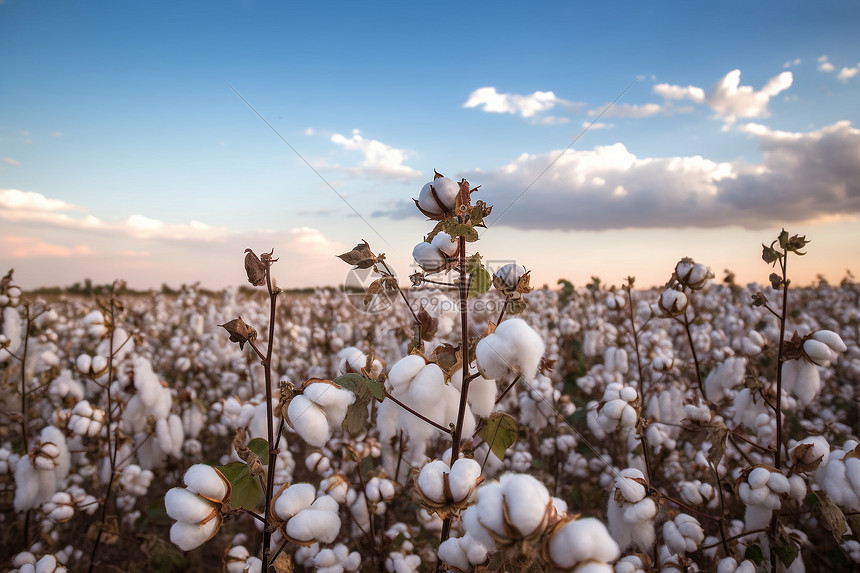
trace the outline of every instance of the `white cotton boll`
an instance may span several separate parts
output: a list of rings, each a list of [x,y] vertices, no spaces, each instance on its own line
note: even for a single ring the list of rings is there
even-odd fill
[[[339,504],[334,498],[328,495],[323,495],[319,497],[311,504],[310,509],[322,511],[327,511],[333,513],[337,513],[339,510]]]
[[[161,419],[156,421],[155,427],[155,431],[158,445],[162,452],[167,453],[173,451],[173,444],[168,423],[166,419]]]
[[[781,473],[771,472],[766,486],[772,491],[778,494],[785,494],[789,492],[791,488],[788,478]]]
[[[624,400],[628,402],[633,402],[638,399],[638,393],[635,388],[630,386],[626,386],[619,392],[620,399]]]
[[[758,505],[762,505],[765,501],[770,492],[768,488],[764,486],[757,488],[753,488],[746,482],[742,482],[738,488],[738,495],[743,503],[749,506]]]
[[[220,519],[216,518],[210,520],[204,524],[177,522],[173,524],[170,530],[170,541],[184,551],[189,551],[201,545],[210,539],[217,531],[220,524]]]
[[[341,523],[338,514],[330,511],[313,509],[307,509],[297,514],[288,521],[286,525],[287,534],[292,538],[304,542],[317,541],[329,543],[335,540],[340,529]]]
[[[514,372],[520,374],[527,380],[533,380],[536,376],[538,367],[545,351],[545,343],[538,333],[522,319],[510,319],[501,323],[496,329],[494,334],[505,337],[513,343],[516,350],[516,355],[507,360],[513,365]]]
[[[603,341],[603,337],[599,331],[594,329],[588,329],[584,331],[583,340],[583,352],[586,357],[593,357],[598,355]]]
[[[420,472],[418,478],[418,486],[423,495],[430,500],[439,503],[445,502],[444,489],[443,474],[448,473],[450,467],[443,461],[439,460],[435,460],[424,466]]]
[[[732,388],[738,386],[743,383],[746,370],[746,357],[729,357],[721,363],[709,373],[705,380],[705,394],[708,400],[716,402],[726,396],[730,396]]]
[[[103,372],[107,369],[108,365],[108,360],[104,355],[98,354],[92,357],[91,364],[92,372],[97,373]]]
[[[657,507],[653,499],[647,497],[636,503],[628,505],[624,508],[623,517],[624,521],[633,524],[652,520],[657,513]]]
[[[817,364],[825,366],[827,365],[836,358],[836,353],[826,344],[813,338],[803,342],[803,350],[807,357]]]
[[[184,475],[183,479],[189,491],[193,492],[210,499],[221,500],[225,498],[227,491],[225,481],[216,469],[206,464],[195,464],[188,469]]]
[[[860,459],[852,457],[846,457],[843,461],[845,468],[845,474],[854,490],[855,494],[860,492]]]
[[[797,367],[797,375],[794,393],[797,399],[798,405],[803,406],[809,405],[818,393],[821,387],[820,374],[817,365],[804,361],[799,361]]]
[[[745,524],[748,529],[759,529],[767,526],[771,520],[772,510],[762,505],[755,504],[757,505],[747,505],[745,511],[744,520]]]
[[[622,495],[627,502],[635,503],[641,501],[646,495],[647,491],[645,486],[641,483],[633,480],[638,479],[644,480],[644,475],[640,470],[633,468],[628,468],[621,471],[619,475],[615,478],[615,487],[621,491]]]
[[[447,177],[437,177],[433,181],[428,183],[423,186],[420,192],[418,202],[419,206],[425,211],[432,214],[442,214],[442,209],[431,191],[431,187],[435,192],[438,199],[447,210],[452,211],[456,205],[456,199],[459,192],[459,185],[453,180]]]
[[[306,397],[316,403],[324,410],[329,423],[334,428],[340,427],[346,415],[348,409],[351,404],[355,402],[355,394],[348,390],[325,383],[312,383],[304,388],[303,393]]]
[[[496,546],[495,541],[484,526],[486,519],[482,514],[477,505],[469,506],[463,513],[462,516],[463,525],[467,533],[480,544],[490,550],[495,550]],[[495,483],[479,488],[479,498],[484,495],[484,490],[491,486],[499,486]],[[499,499],[499,510],[498,515],[500,525],[501,523],[501,503]]]
[[[396,362],[392,367],[388,375],[388,380],[396,391],[405,391],[417,375],[427,364],[423,357],[416,355],[409,355]]]
[[[458,242],[447,233],[443,232],[440,232],[435,235],[430,244],[434,247],[450,257],[452,257],[456,255],[458,251]]]
[[[214,504],[204,499],[198,495],[184,488],[171,488],[165,495],[165,506],[168,516],[180,522],[196,524],[202,521],[211,515],[215,509]]]
[[[505,474],[500,481],[503,492],[504,501],[507,508],[507,514],[511,522],[524,537],[533,533],[544,524],[545,513],[550,500],[550,496],[545,486],[535,478],[526,474]]]
[[[747,478],[748,485],[752,488],[759,488],[763,487],[767,484],[771,474],[768,469],[761,467],[757,467],[751,471]]]
[[[603,523],[593,518],[584,518],[567,522],[558,529],[551,538],[548,546],[550,559],[554,566],[565,569],[572,568],[578,563],[591,560],[602,562],[610,562],[616,560],[620,554],[619,546],[611,536]]]
[[[481,468],[479,463],[473,459],[465,458],[460,458],[452,465],[449,475],[449,486],[453,501],[458,502],[466,498],[472,492],[481,473]]]
[[[478,369],[485,378],[492,379],[506,379],[512,371],[512,365],[507,358],[514,355],[516,351],[513,343],[507,339],[493,332],[479,341],[475,349],[476,361]]]
[[[438,557],[450,567],[453,567],[462,571],[468,571],[472,569],[472,565],[469,559],[464,546],[462,542],[462,538],[450,538],[440,544],[438,551]]]
[[[836,332],[829,330],[820,330],[812,333],[812,338],[827,345],[832,350],[836,352],[847,352],[847,347],[841,337]]]
[[[437,248],[426,242],[421,242],[416,245],[412,252],[413,259],[425,272],[435,272],[444,268],[447,262],[445,254]]]
[[[800,501],[807,495],[807,486],[805,480],[799,475],[795,474],[788,479],[790,485],[789,496],[793,499]]]
[[[290,402],[287,413],[289,419],[297,433],[310,445],[318,447],[324,446],[331,436],[331,429],[324,411],[316,404],[303,395],[296,395]]]
[[[282,520],[287,520],[302,511],[309,508],[314,501],[316,496],[316,491],[313,485],[306,483],[298,483],[292,485],[282,492],[275,502],[274,511]]]
[[[76,367],[79,372],[83,374],[89,374],[92,364],[92,357],[87,354],[81,354],[76,361]]]
[[[661,309],[665,309],[666,314],[680,314],[686,308],[688,301],[687,296],[681,291],[669,288],[663,292],[660,298],[660,305]]]
[[[506,289],[510,291],[514,291],[518,285],[520,280],[526,271],[524,266],[513,263],[509,263],[499,268],[494,274]]]

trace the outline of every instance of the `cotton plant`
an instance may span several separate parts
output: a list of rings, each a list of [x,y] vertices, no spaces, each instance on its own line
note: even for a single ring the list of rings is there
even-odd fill
[[[615,478],[613,490],[610,495],[608,508],[607,512],[610,532],[622,550],[634,546],[643,551],[648,551],[654,545],[656,537],[654,521],[659,507],[649,492],[647,483],[641,470],[630,468],[620,471]]]

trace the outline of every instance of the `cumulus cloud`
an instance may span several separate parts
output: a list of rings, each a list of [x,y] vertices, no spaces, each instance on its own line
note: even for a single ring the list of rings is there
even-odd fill
[[[388,177],[409,179],[419,177],[420,172],[404,164],[408,157],[408,152],[392,147],[379,141],[362,137],[359,130],[355,129],[350,137],[336,133],[331,136],[331,141],[346,150],[359,151],[364,157],[357,168],[345,168],[338,166],[327,166],[328,168],[344,170],[357,177]]]
[[[820,71],[829,73],[835,70],[835,66],[828,61],[828,56],[822,55],[817,59],[818,63],[818,70]]]
[[[846,82],[850,79],[856,76],[860,70],[860,62],[858,65],[853,67],[843,67],[840,71],[836,78],[841,81]]]
[[[457,174],[481,186],[482,199],[496,206],[487,223],[528,229],[595,230],[635,228],[711,228],[734,225],[753,228],[860,213],[860,131],[845,121],[811,132],[775,131],[759,124],[748,124],[742,127],[744,132],[758,141],[763,157],[761,164],[741,162],[718,162],[699,156],[657,157],[638,157],[620,143],[564,153],[551,169],[538,180],[539,174],[562,152],[558,150],[543,154],[525,154],[492,171],[476,171]],[[415,210],[404,204],[403,210],[389,215],[400,217]]]
[[[653,90],[655,94],[660,95],[664,98],[670,100],[690,100],[696,103],[703,103],[705,100],[705,91],[699,87],[690,85],[686,86],[671,85],[666,83],[654,85]]]
[[[801,65],[802,61],[799,57],[791,61],[788,61],[783,64],[783,68],[787,69],[793,66]]]
[[[467,100],[463,105],[464,108],[480,108],[489,113],[511,114],[526,118],[531,118],[548,111],[558,106],[573,112],[579,111],[581,104],[559,98],[551,91],[536,91],[532,94],[524,95],[497,92],[496,87],[482,87],[472,92]],[[541,123],[559,123],[559,117],[549,121],[541,121]]]
[[[708,96],[708,103],[718,116],[728,123],[733,123],[739,118],[759,118],[768,116],[767,107],[771,99],[791,86],[793,82],[793,74],[789,72],[783,72],[769,80],[760,91],[756,91],[750,86],[740,86],[741,71],[736,69],[725,75],[716,85]]]
[[[185,224],[166,223],[140,214],[133,214],[120,223],[105,222],[91,215],[78,216],[77,212],[84,211],[82,207],[35,192],[15,189],[0,189],[0,219],[12,222],[37,224],[68,229],[85,230],[128,236],[138,239],[193,240],[208,241],[224,238],[227,234],[227,229],[220,227],[215,227],[196,221]]]

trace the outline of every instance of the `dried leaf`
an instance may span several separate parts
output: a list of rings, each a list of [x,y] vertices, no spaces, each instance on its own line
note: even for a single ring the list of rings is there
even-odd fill
[[[436,348],[430,356],[430,361],[436,363],[439,368],[443,371],[446,381],[450,381],[453,374],[462,367],[462,353],[459,346],[453,346],[447,343],[444,343]]]
[[[255,286],[263,286],[266,282],[266,267],[257,255],[250,249],[246,249],[245,252],[246,253],[244,263],[247,276],[250,283]]]
[[[725,453],[728,430],[725,426],[719,426],[714,428],[708,437],[708,441],[711,443],[711,447],[708,453],[708,459],[714,466],[718,465]]]
[[[824,491],[813,491],[814,496],[817,498],[818,504],[814,508],[821,518],[821,523],[824,528],[832,533],[837,543],[841,543],[842,538],[848,530],[845,516],[840,508],[830,500]]]
[[[371,267],[376,263],[377,258],[371,251],[369,245],[365,240],[364,242],[358,244],[349,252],[337,256],[348,264],[353,265],[358,269],[366,269]]]
[[[428,312],[422,307],[417,314],[418,319],[420,324],[421,338],[426,341],[432,340],[436,333],[438,328],[438,319],[430,316]]]
[[[274,568],[276,573],[294,573],[294,568],[291,556],[285,552],[281,552],[271,565]]]
[[[241,350],[246,342],[255,340],[257,336],[256,330],[252,327],[248,325],[239,317],[220,326],[224,328],[230,334],[229,341],[239,343],[240,349]]]

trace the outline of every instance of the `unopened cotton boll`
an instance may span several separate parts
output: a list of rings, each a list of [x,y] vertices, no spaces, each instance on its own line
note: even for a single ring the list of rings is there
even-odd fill
[[[524,266],[513,263],[509,263],[499,268],[494,274],[495,279],[494,284],[500,284],[504,290],[513,291],[517,288],[520,280],[526,271]]]

